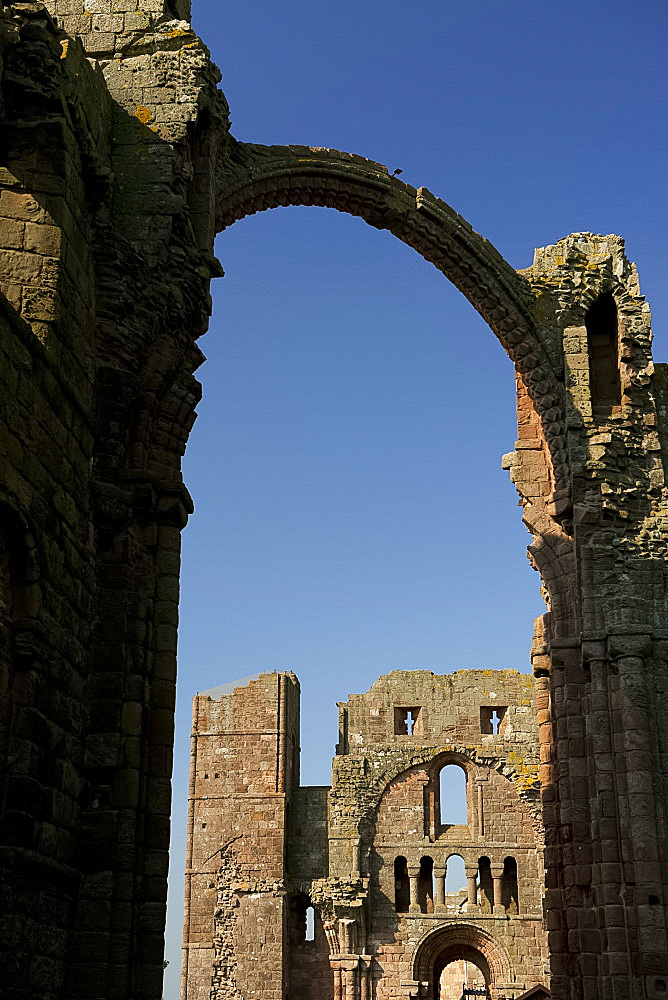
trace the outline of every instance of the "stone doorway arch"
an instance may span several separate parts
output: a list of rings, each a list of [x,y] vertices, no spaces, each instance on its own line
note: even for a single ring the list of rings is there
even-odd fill
[[[426,986],[426,997],[430,1000],[451,1000],[439,996],[438,980],[444,967],[451,961],[458,959],[466,960],[477,966],[483,975],[492,1000],[497,1000],[512,984],[515,978],[507,952],[491,935],[473,924],[462,923],[443,926],[427,933],[416,946],[412,961],[412,978]]]

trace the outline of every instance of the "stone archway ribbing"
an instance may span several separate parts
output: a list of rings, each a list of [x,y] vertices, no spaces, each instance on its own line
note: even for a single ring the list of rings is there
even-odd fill
[[[224,167],[217,175],[216,229],[220,232],[243,217],[280,206],[310,205],[331,208],[363,218],[375,228],[387,229],[435,266],[463,293],[489,325],[515,365],[541,419],[552,465],[556,489],[567,488],[569,481],[564,439],[563,389],[557,377],[558,366],[553,362],[549,331],[539,328],[533,317],[535,295],[527,280],[507,263],[496,249],[443,201],[423,187],[416,189],[389,174],[386,167],[373,161],[336,150],[296,146],[267,146],[234,142],[232,148],[226,145]]]
[[[492,987],[511,982],[514,978],[508,956],[502,946],[489,934],[473,924],[462,923],[445,926],[426,933],[418,944],[413,955],[411,973],[414,980],[421,981],[429,981],[436,960],[441,952],[461,947],[474,950],[483,957],[489,969]]]

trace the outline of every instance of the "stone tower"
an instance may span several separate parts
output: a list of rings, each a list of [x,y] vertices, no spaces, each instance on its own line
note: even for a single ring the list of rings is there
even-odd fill
[[[235,982],[242,982],[247,995],[283,1000],[282,984],[287,966],[285,895],[276,888],[284,884],[290,810],[299,786],[299,685],[294,674],[271,673],[217,698],[203,692],[193,700],[193,716],[186,872],[184,956],[182,970],[183,998],[235,997]],[[234,928],[245,929],[237,936]]]

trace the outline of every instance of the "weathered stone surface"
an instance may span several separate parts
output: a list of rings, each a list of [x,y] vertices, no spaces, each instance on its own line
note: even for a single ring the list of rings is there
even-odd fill
[[[340,707],[340,733],[331,789],[298,786],[299,690],[293,674],[267,674],[217,699],[205,693],[194,698],[184,934],[183,999],[289,996],[295,1000],[341,997],[347,974],[352,972],[350,999],[403,997],[401,983],[412,979],[425,983],[424,996],[435,997],[434,981],[457,975],[450,962],[480,962],[477,971],[496,999],[511,990],[514,995],[548,979],[547,936],[543,926],[543,836],[539,799],[539,746],[533,678],[513,672],[489,670],[436,676],[426,671],[396,671],[377,681],[366,695],[354,695]],[[439,791],[440,772],[450,764],[466,779],[466,824],[453,825],[441,810],[449,805]],[[468,884],[463,890],[445,891],[446,868],[454,854],[464,861]],[[307,907],[313,906],[313,940],[305,940]],[[398,861],[405,871],[402,885],[396,879]],[[406,727],[407,711],[416,722]]]
[[[203,358],[195,343],[208,324],[210,279],[223,273],[213,254],[213,235],[244,215],[285,204],[327,205],[388,229],[442,271],[471,300],[512,358],[517,372],[518,440],[504,461],[518,490],[548,610],[535,624],[533,656],[540,741],[540,792],[546,844],[546,911],[553,997],[659,996],[668,982],[666,923],[668,755],[663,697],[668,686],[667,545],[668,368],[652,363],[650,315],[620,237],[576,233],[536,253],[533,266],[518,273],[465,220],[428,190],[411,188],[374,161],[332,150],[239,143],[229,133],[228,108],[206,48],[190,29],[187,0],[50,0],[0,8],[0,541],[1,843],[3,984],[13,998],[159,998],[174,700],[180,532],[193,508],[179,469],[201,390],[193,374]],[[319,796],[299,793],[301,808],[317,814]],[[361,765],[354,754],[343,754],[351,778]],[[263,846],[275,852],[281,835],[272,829]],[[335,848],[342,856],[352,849],[348,832]],[[269,899],[248,895],[249,913]],[[341,981],[347,990],[354,974],[342,964]]]

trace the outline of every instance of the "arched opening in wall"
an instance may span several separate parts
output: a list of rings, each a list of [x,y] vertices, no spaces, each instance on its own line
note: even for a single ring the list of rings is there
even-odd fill
[[[394,862],[395,911],[400,913],[407,912],[410,904],[410,885],[407,867],[407,859],[402,856],[398,856]]]
[[[490,859],[484,856],[479,859],[478,866],[478,898],[479,904],[483,913],[491,913],[494,905],[494,887]]]
[[[422,913],[432,913],[434,908],[434,876],[433,871],[434,867],[432,858],[424,855],[420,860],[420,867],[418,881],[418,902]]]
[[[331,210],[286,208],[245,219],[220,236],[216,249],[228,276],[212,285],[213,319],[210,332],[200,343],[209,360],[196,372],[205,389],[184,461],[184,479],[198,508],[184,532],[179,640],[180,686],[177,702],[177,747],[187,745],[193,692],[285,664],[301,678],[303,784],[329,785],[336,732],[335,702],[345,693],[365,689],[392,664],[444,663],[444,671],[470,663],[519,662],[525,655],[533,619],[542,611],[536,579],[526,566],[527,533],[517,514],[515,490],[497,464],[517,436],[512,365],[482,319],[441,274],[388,233]],[[173,933],[168,978],[178,965],[184,860],[187,755],[177,753],[174,778]],[[487,629],[479,629],[479,568],[452,523],[461,523],[461,494],[455,498],[450,470],[466,468],[467,518],[477,524],[476,543],[485,553],[486,588],[501,599],[488,601]],[[475,405],[471,405],[471,383],[462,373],[475,373]],[[476,440],[476,462],[471,461],[470,440]]]
[[[588,350],[590,395],[593,415],[603,417],[619,412],[621,405],[621,386],[619,356],[619,332],[617,307],[612,293],[608,292],[601,295],[595,300],[587,311],[585,317]]]
[[[308,894],[298,893],[291,896],[289,901],[287,927],[288,944],[292,948],[299,948],[308,944],[312,944],[315,938],[315,911]]]
[[[457,893],[467,888],[467,880],[464,860],[460,855],[454,854],[447,858],[446,864],[445,891],[448,893]]]
[[[514,979],[508,953],[494,930],[468,923],[463,919],[427,931],[413,952],[411,963],[412,979],[428,983],[426,996],[431,1000],[461,1000],[465,974],[471,989],[475,988],[470,981],[478,982],[477,988],[485,990],[499,1000],[503,992],[502,987]],[[464,961],[475,968],[465,968]],[[447,968],[449,972],[443,978],[443,973]]]
[[[313,906],[309,905],[306,910],[305,942],[313,942],[315,938],[315,910]]]
[[[515,858],[511,857],[505,857],[501,886],[501,901],[503,906],[507,913],[516,915],[519,911],[518,876],[517,864]]]
[[[457,764],[446,764],[441,770],[439,776],[439,791],[440,823],[442,827],[454,825],[468,825],[467,777],[465,769]]]
[[[483,956],[475,949],[464,945],[457,948],[450,948],[437,958],[434,964],[433,989],[434,1000],[460,1000],[471,997],[489,997],[490,975],[489,967]],[[465,991],[471,991],[468,995]]]

